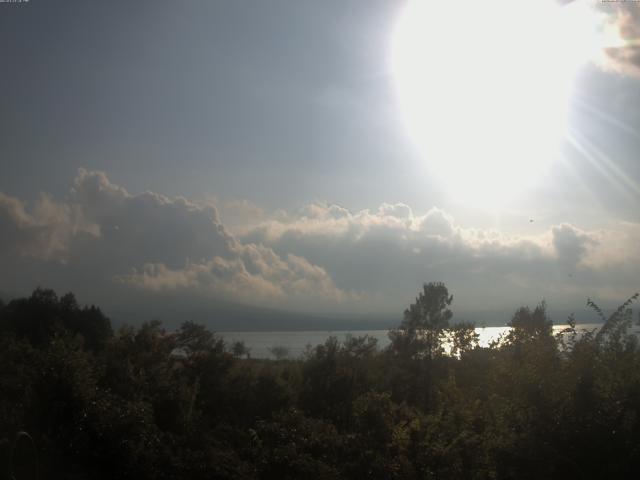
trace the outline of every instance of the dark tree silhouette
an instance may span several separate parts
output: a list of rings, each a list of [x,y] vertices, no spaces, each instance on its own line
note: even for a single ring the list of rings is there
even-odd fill
[[[521,307],[516,311],[508,325],[512,328],[507,338],[513,342],[541,339],[551,337],[553,324],[547,314],[547,304],[543,301],[532,310],[528,307]]]
[[[75,335],[81,335],[87,347],[95,351],[102,349],[107,341],[113,334],[110,321],[96,306],[80,308],[73,294],[68,293],[59,298],[53,290],[38,288],[28,298],[16,299],[11,301],[3,308],[0,323],[15,333],[18,337],[26,339],[36,345],[45,345],[57,334],[69,333]]]
[[[487,348],[479,347],[472,323],[450,325],[452,297],[443,284],[427,284],[393,334],[391,348],[380,351],[371,337],[329,338],[324,344],[309,348],[303,360],[241,359],[240,348],[225,348],[224,340],[201,325],[186,321],[176,332],[166,331],[158,321],[120,328],[111,336],[107,318],[95,307],[83,308],[69,294],[58,298],[53,291],[38,289],[29,297],[0,305],[0,462],[8,475],[14,437],[24,430],[34,441],[44,478],[147,479],[287,479],[308,478],[399,479],[445,478],[449,479],[636,478],[640,456],[640,347],[633,327],[632,297],[607,318],[591,299],[588,304],[607,322],[602,329],[583,332],[573,318],[565,332],[553,336],[544,303],[533,309],[519,308],[512,317],[510,334]],[[25,473],[14,462],[13,475]]]
[[[415,303],[405,310],[403,320],[399,327],[390,331],[391,348],[397,354],[412,358],[416,358],[424,356],[432,358],[442,353],[442,337],[444,330],[448,328],[452,313],[449,308],[454,296],[449,294],[447,287],[442,283],[428,283],[423,285],[423,290],[416,299]]]

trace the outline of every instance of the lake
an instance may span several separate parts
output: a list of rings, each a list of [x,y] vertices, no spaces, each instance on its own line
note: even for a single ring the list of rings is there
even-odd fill
[[[388,330],[354,330],[352,331],[279,331],[257,332],[218,332],[228,344],[237,341],[243,341],[250,350],[251,358],[274,358],[269,349],[273,347],[285,347],[289,353],[289,358],[298,358],[303,354],[308,345],[314,347],[325,342],[332,335],[343,341],[347,335],[358,336],[368,335],[378,340],[378,348],[385,348],[389,343]],[[509,331],[510,327],[493,327],[475,328],[479,336],[479,345],[485,347],[492,341]],[[600,328],[600,324],[583,324],[577,326],[577,330],[584,331]],[[568,326],[567,325],[554,325],[553,329],[555,334]]]

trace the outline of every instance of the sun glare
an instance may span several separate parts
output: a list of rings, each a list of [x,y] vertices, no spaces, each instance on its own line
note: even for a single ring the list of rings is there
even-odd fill
[[[554,158],[560,140],[565,132],[566,112],[574,78],[578,68],[594,56],[597,49],[592,10],[579,1],[562,7],[550,0],[499,0],[477,1],[410,0],[401,13],[397,23],[392,46],[392,63],[399,99],[410,134],[423,153],[430,171],[437,174],[455,200],[477,204],[498,205],[524,191],[536,181]]]

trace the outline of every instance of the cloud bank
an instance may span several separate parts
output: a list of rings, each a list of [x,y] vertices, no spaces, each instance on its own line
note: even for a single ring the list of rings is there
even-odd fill
[[[568,223],[549,226],[546,230],[532,234],[508,235],[498,230],[467,228],[458,225],[449,214],[435,207],[423,214],[416,214],[405,204],[383,204],[378,210],[351,212],[339,206],[313,204],[297,212],[277,216],[237,230],[239,239],[269,246],[277,252],[292,252],[326,268],[340,289],[357,285],[370,295],[400,308],[412,299],[414,287],[424,281],[441,280],[452,286],[457,295],[457,304],[467,308],[487,308],[522,302],[535,302],[543,297],[561,302],[577,302],[580,306],[588,296],[616,301],[640,286],[640,276],[635,272],[640,263],[640,249],[636,248],[640,233],[639,225],[619,223],[603,230],[586,231]],[[610,245],[618,244],[617,255],[610,252]]]
[[[278,256],[269,247],[240,242],[224,228],[213,205],[192,203],[181,197],[169,198],[151,191],[133,195],[123,188],[110,182],[106,174],[80,169],[67,200],[57,203],[43,195],[30,212],[21,200],[0,194],[0,228],[3,232],[1,261],[12,266],[15,273],[23,270],[18,259],[29,260],[32,274],[33,260],[39,260],[35,281],[41,278],[50,279],[54,271],[69,281],[65,288],[82,290],[84,281],[102,285],[106,288],[122,285],[158,293],[183,290],[209,297],[259,305],[299,307],[306,304],[313,309],[327,302],[338,305],[349,298],[349,294],[336,288],[325,269],[294,255]],[[5,291],[14,291],[17,287],[11,284],[12,275],[5,275],[1,282]]]
[[[384,203],[378,209],[353,212],[335,204],[312,203],[294,211],[268,212],[245,201],[221,205],[220,211],[233,227],[227,227],[216,206],[149,192],[134,194],[111,182],[105,173],[80,169],[66,198],[58,201],[44,194],[32,205],[0,193],[0,291],[23,293],[39,284],[77,292],[89,301],[119,302],[124,292],[140,292],[148,302],[170,295],[176,301],[198,298],[310,312],[339,313],[400,313],[425,281],[445,281],[456,296],[456,305],[460,309],[513,307],[542,299],[582,305],[587,296],[617,302],[640,287],[640,225],[616,222],[604,229],[587,231],[567,222],[530,233],[506,234],[498,230],[462,227],[446,212],[435,207],[420,215],[404,203]]]

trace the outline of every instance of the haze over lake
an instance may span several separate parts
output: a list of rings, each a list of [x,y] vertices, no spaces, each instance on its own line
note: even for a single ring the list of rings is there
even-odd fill
[[[217,332],[229,343],[240,341],[244,342],[246,347],[250,349],[251,358],[271,358],[275,356],[269,351],[274,347],[283,347],[287,349],[289,358],[298,358],[304,354],[308,346],[314,347],[325,342],[331,335],[342,341],[349,335],[358,337],[367,335],[376,339],[380,349],[387,347],[390,342],[388,335],[389,330],[354,330],[352,331],[284,331],[262,332]],[[507,333],[511,327],[495,327],[475,328],[475,332],[479,334],[479,346],[484,347],[489,346],[490,342],[496,340],[502,335]],[[583,324],[575,326],[577,330],[581,332],[600,328],[601,324]],[[559,332],[568,327],[568,325],[554,325],[553,330],[554,334]]]

